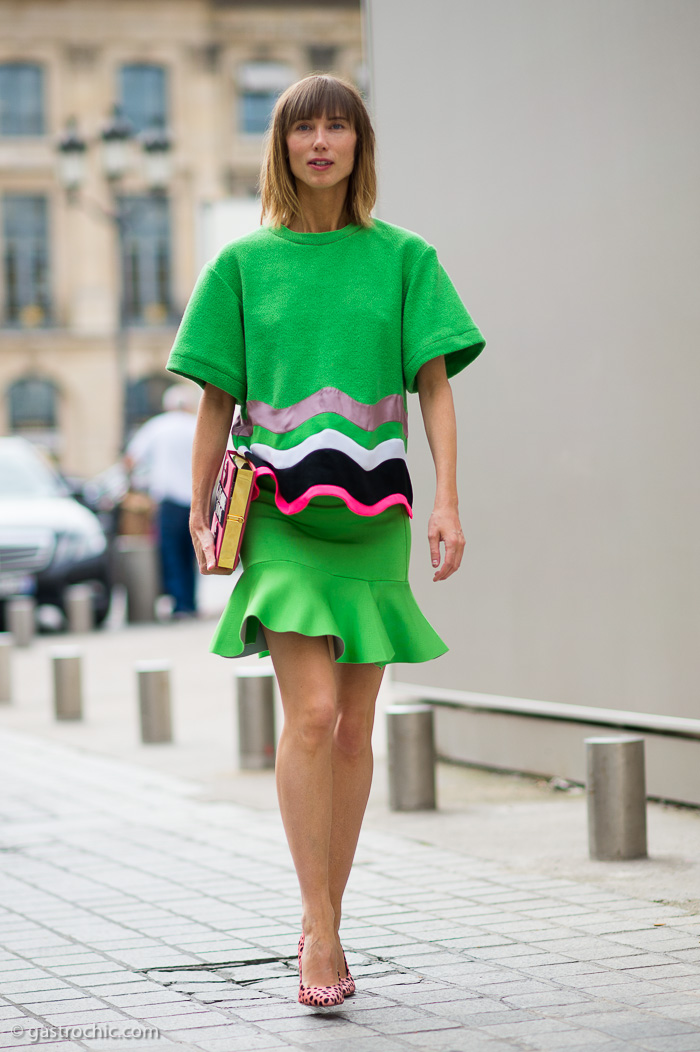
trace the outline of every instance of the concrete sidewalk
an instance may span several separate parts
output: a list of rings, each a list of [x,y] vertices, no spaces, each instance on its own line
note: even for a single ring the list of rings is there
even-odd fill
[[[86,721],[57,725],[51,721],[47,649],[59,640],[43,639],[16,657],[15,702],[0,713],[2,851],[0,855],[0,1048],[32,1043],[64,1049],[156,1048],[213,1050],[328,1049],[337,1052],[567,1050],[700,1052],[700,916],[698,912],[698,814],[652,807],[651,845],[665,844],[655,861],[614,866],[587,862],[580,840],[583,799],[522,780],[442,768],[443,811],[435,815],[390,815],[386,810],[381,762],[349,889],[342,935],[359,992],[338,1009],[320,1013],[296,1004],[299,899],[269,775],[240,775],[232,768],[232,711],[221,701],[230,689],[231,665],[203,655],[210,624],[97,633],[80,641],[86,653]],[[176,745],[142,746],[137,742],[132,661],[169,650],[179,670],[175,688]]]

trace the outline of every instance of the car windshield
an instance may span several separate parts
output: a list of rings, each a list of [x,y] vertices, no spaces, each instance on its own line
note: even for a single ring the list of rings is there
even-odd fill
[[[0,499],[24,497],[61,497],[66,495],[67,490],[60,477],[42,459],[40,455],[30,448],[8,441],[7,444],[0,442]]]

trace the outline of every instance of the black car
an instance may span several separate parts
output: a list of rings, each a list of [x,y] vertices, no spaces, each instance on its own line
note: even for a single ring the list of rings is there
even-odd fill
[[[50,605],[65,613],[64,595],[66,588],[74,584],[91,584],[95,624],[100,624],[108,613],[111,595],[111,574],[107,540],[103,529],[95,514],[79,503],[71,494],[67,484],[33,445],[22,438],[4,437],[0,439],[0,615],[4,623],[4,604],[11,595],[34,595],[37,606]]]

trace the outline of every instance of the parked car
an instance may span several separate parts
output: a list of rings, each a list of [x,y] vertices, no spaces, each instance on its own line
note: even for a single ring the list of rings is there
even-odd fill
[[[111,575],[107,538],[97,516],[72,496],[66,482],[31,443],[21,438],[3,437],[0,441],[0,617],[4,625],[4,607],[8,597],[23,594],[34,595],[38,605],[53,605],[65,614],[64,593],[70,585],[87,583],[92,587],[95,624],[100,624],[108,613],[111,596]]]

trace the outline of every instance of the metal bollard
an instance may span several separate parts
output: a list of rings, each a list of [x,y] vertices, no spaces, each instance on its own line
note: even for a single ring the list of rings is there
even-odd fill
[[[392,705],[386,709],[388,741],[390,809],[395,811],[432,810],[436,808],[434,728],[433,708],[426,704]]]
[[[19,647],[27,647],[32,643],[35,632],[35,601],[32,597],[21,596],[8,599],[6,613],[8,628],[13,637],[15,645]]]
[[[11,669],[13,640],[11,632],[0,632],[0,703],[10,703],[12,699]]]
[[[93,593],[90,585],[77,584],[65,589],[64,599],[68,624],[68,630],[72,633],[88,633],[94,628]]]
[[[150,623],[155,621],[155,603],[159,593],[159,577],[157,552],[154,542],[150,537],[140,536],[121,536],[117,540],[118,574],[120,581],[125,585],[127,596],[127,619],[129,623]]]
[[[82,686],[81,651],[72,647],[56,647],[51,650],[53,669],[54,699],[54,712],[56,720],[71,720],[82,719],[83,714],[82,705]]]
[[[240,770],[254,770],[275,768],[275,721],[273,679],[271,675],[239,673],[236,678],[238,725],[239,764]]]
[[[141,736],[142,743],[159,743],[172,741],[171,700],[170,693],[170,663],[159,661],[144,661],[137,664]]]
[[[592,859],[611,861],[634,859],[647,857],[647,841],[644,738],[620,736],[586,739],[589,854]]]

